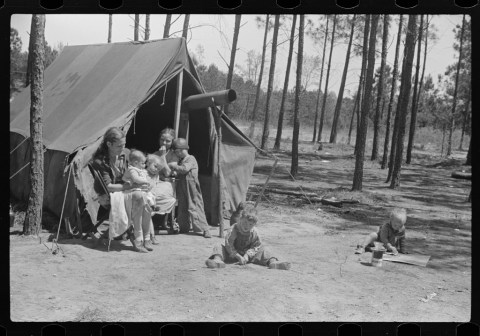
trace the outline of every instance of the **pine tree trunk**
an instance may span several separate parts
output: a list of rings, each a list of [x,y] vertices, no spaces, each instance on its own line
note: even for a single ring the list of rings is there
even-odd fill
[[[265,59],[267,42],[268,31],[269,21],[269,16],[267,13],[266,18],[264,37],[262,51],[262,55],[259,75],[258,82],[256,89],[256,93],[252,113],[251,120],[251,124],[249,130],[249,139],[253,139],[255,131],[255,127],[256,115],[260,98],[261,90],[261,86],[263,75]]]
[[[379,15],[372,15],[368,49],[368,62],[365,77],[365,94],[362,106],[359,131],[356,137],[356,154],[354,176],[353,180],[352,191],[362,191],[363,174],[364,158],[368,124],[368,111],[370,107],[370,102],[372,94],[372,89],[374,80],[375,56],[376,33],[379,17]],[[364,27],[366,32],[369,24],[369,16]]]
[[[150,34],[150,14],[146,14],[145,23],[145,31],[144,40],[147,41],[149,40]]]
[[[450,120],[450,125],[448,141],[447,148],[447,157],[451,156],[452,148],[452,137],[455,126],[455,119],[454,119],[457,101],[458,85],[459,78],[461,65],[463,59],[462,58],[463,40],[465,25],[465,13],[463,16],[460,38],[459,57],[457,66],[457,70],[455,80],[454,97],[453,95],[452,110]]]
[[[403,155],[404,139],[406,128],[406,119],[408,112],[408,106],[410,98],[411,84],[412,86],[411,79],[415,49],[415,40],[417,36],[417,15],[410,15],[409,17],[407,33],[404,52],[405,57],[405,61],[402,68],[402,72],[399,103],[400,105],[397,111],[398,117],[398,129],[396,149],[391,181],[390,188],[397,189],[400,185],[400,178]]]
[[[358,108],[359,102],[360,92],[357,92],[357,93],[352,111],[348,136],[348,143],[350,146],[351,142],[351,137],[353,126],[353,122],[355,114],[356,109]]]
[[[444,146],[446,134],[446,126],[447,128],[446,124],[444,124],[442,130],[443,135],[442,140],[441,152],[440,156],[443,157],[444,151]]]
[[[112,35],[112,14],[109,14],[109,23],[108,34],[108,38],[107,43],[111,43]]]
[[[463,150],[463,144],[464,136],[467,124],[469,119],[468,116],[469,116],[468,109],[470,105],[471,101],[471,86],[470,84],[469,94],[467,100],[467,102],[465,106],[463,123],[461,137],[459,147],[459,151]]]
[[[300,98],[301,84],[302,72],[303,56],[304,34],[304,15],[300,15],[299,30],[299,38],[298,47],[297,62],[296,81],[295,92],[294,115],[294,123],[292,141],[292,156],[291,169],[290,174],[294,177],[296,177],[298,172],[298,144],[300,124],[299,119],[299,113]]]
[[[135,14],[134,17],[134,41],[138,41],[139,39],[139,14]]]
[[[321,91],[323,76],[326,47],[328,38],[328,31],[329,17],[330,16],[326,15],[327,19],[326,26],[325,36],[323,48],[322,61],[321,71],[320,76],[318,89],[316,103],[315,113],[314,130],[312,141],[314,143],[317,136],[317,132],[318,112],[319,104]]]
[[[163,38],[167,38],[169,37],[169,33],[171,24],[171,19],[172,15],[171,14],[167,14],[165,23],[164,28]]]
[[[280,15],[275,15],[275,19],[272,44],[271,60],[269,72],[269,77],[267,89],[266,105],[265,110],[264,121],[264,125],[261,143],[261,149],[265,149],[268,140],[269,132],[269,122],[270,106],[270,102],[273,90],[273,83],[275,71],[276,55],[277,49],[277,45],[279,26],[279,21]]]
[[[383,156],[382,162],[381,169],[385,169],[387,164],[388,154],[389,141],[390,137],[390,126],[394,100],[397,82],[398,72],[398,62],[402,31],[403,21],[403,15],[400,15],[399,25],[397,37],[394,66],[392,77],[392,84],[391,88],[389,104],[387,114],[386,131]],[[395,128],[395,122],[394,124],[392,140],[392,147],[390,157],[388,161],[389,165],[389,170],[387,180],[384,182],[387,183],[390,181],[392,169],[392,164],[391,166],[394,150],[394,141],[396,133]],[[395,120],[397,120],[397,114],[395,114]],[[398,101],[397,104],[398,107]]]
[[[41,228],[42,211],[44,188],[44,163],[43,140],[43,124],[42,120],[43,108],[43,87],[44,65],[45,54],[44,45],[45,15],[37,15],[32,15],[31,34],[30,38],[32,41],[29,53],[31,56],[31,85],[30,89],[31,93],[30,122],[30,139],[32,147],[30,165],[30,174],[31,188],[23,228],[23,235],[38,235]]]
[[[377,101],[375,114],[374,121],[374,133],[371,159],[372,161],[377,160],[378,156],[379,137],[380,127],[380,105],[383,98],[384,80],[384,74],[386,62],[387,53],[388,33],[389,19],[388,15],[384,15],[383,26],[382,49],[381,61],[379,81],[378,82]]]
[[[465,165],[472,165],[472,159],[471,161],[472,153],[472,133],[474,132],[471,132],[470,137],[469,146],[467,154],[467,156],[466,160]]]
[[[317,142],[321,142],[323,126],[324,122],[325,114],[326,101],[328,96],[328,89],[329,77],[331,66],[331,62],[334,43],[335,37],[336,24],[337,22],[336,15],[335,13],[333,20],[333,25],[331,41],[329,60],[327,68],[326,80],[325,87],[323,95],[322,106],[321,112],[320,123],[318,131]]]
[[[363,40],[362,53],[362,63],[360,75],[358,92],[359,96],[359,103],[357,111],[357,118],[356,137],[360,132],[360,114],[361,106],[363,106],[364,96],[364,80],[366,71],[368,55],[368,46],[370,26],[370,16],[366,14],[365,23]],[[355,156],[357,152],[357,144],[356,142],[354,152]]]
[[[241,19],[241,15],[237,14],[236,16],[235,14],[235,22],[233,40],[230,58],[229,70],[227,76],[227,78],[226,89],[230,89],[233,77],[234,67],[235,63],[235,59],[237,48],[238,39]],[[229,115],[229,105],[225,105],[224,107],[224,111],[226,115]]]
[[[185,16],[183,28],[182,37],[186,39],[187,41],[188,35],[189,24],[190,14],[185,14]]]
[[[30,52],[28,54],[27,65],[26,78],[25,83],[25,87],[27,87],[31,82],[31,78],[32,68],[31,70],[32,64],[32,56]],[[32,37],[33,36],[30,36],[29,41],[29,50],[33,50],[33,47],[34,41]],[[33,25],[33,20],[31,24],[32,25],[31,28],[30,32],[32,32],[34,28]]]
[[[407,147],[406,164],[411,164],[411,155],[413,146],[416,124],[417,113],[419,94],[418,86],[419,84],[420,59],[421,55],[421,43],[423,36],[422,37],[423,31],[423,15],[421,15],[420,21],[420,25],[418,37],[417,52],[417,56],[415,77],[415,81],[412,101],[411,108],[410,128],[409,135],[409,139]]]
[[[351,26],[350,37],[346,55],[345,63],[338,95],[335,109],[333,123],[332,123],[330,139],[330,143],[336,143],[338,122],[340,116],[343,98],[344,91],[348,69],[349,64],[351,47],[354,34],[354,29],[356,17],[356,14],[353,15]]]
[[[273,149],[275,150],[279,150],[280,146],[283,128],[283,121],[284,117],[285,103],[288,92],[289,77],[290,73],[294,42],[296,20],[297,14],[293,15],[293,19],[290,38],[289,52],[288,56],[286,72],[282,97],[278,119],[277,133]]]

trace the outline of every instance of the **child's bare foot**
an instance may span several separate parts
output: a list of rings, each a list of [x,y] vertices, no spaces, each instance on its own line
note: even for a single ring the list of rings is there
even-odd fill
[[[361,245],[357,245],[357,249],[355,250],[355,254],[363,254],[365,252],[365,248]]]
[[[206,262],[205,262],[208,268],[225,268],[225,263],[220,259],[214,258],[216,259],[207,259]]]
[[[289,262],[285,262],[273,261],[267,266],[271,269],[275,269],[288,270],[291,268],[291,264]]]

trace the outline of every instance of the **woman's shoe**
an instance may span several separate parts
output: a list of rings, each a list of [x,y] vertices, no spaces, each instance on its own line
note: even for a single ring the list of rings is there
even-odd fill
[[[133,247],[136,252],[144,253],[148,253],[148,252],[143,245],[142,241],[139,241],[133,240],[132,245],[133,243]],[[131,240],[132,242],[132,237]]]

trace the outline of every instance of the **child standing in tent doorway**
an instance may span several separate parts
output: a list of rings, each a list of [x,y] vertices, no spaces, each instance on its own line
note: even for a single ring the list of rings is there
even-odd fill
[[[178,162],[179,158],[172,147],[172,144],[176,137],[175,131],[171,128],[167,127],[160,132],[159,143],[160,147],[159,150],[153,153],[154,154],[164,159],[167,164],[164,169],[162,169],[161,173],[161,177],[166,178],[171,176],[172,172],[168,165],[168,163],[174,162]]]
[[[198,178],[198,165],[195,157],[188,153],[189,147],[186,140],[182,138],[177,138],[172,142],[172,147],[176,155],[180,158],[178,162],[172,162],[167,165],[176,173],[178,178],[176,192],[177,190],[178,210],[178,222],[181,234],[189,231],[191,225],[195,233],[202,233],[204,238],[211,238],[207,221],[205,216],[203,199]]]
[[[126,182],[131,184],[132,188],[124,192],[139,191],[144,191],[146,202],[152,210],[157,210],[156,207],[155,196],[150,191],[146,191],[142,186],[149,183],[147,170],[145,169],[146,163],[146,157],[141,151],[137,150],[131,150],[129,157],[129,165],[127,169],[122,178]]]
[[[239,211],[239,216],[235,223],[230,228],[225,238],[225,244],[214,247],[213,254],[205,261],[208,268],[225,268],[225,262],[233,262],[238,261],[238,264],[243,265],[250,263],[266,266],[271,269],[278,269],[287,270],[291,268],[290,262],[280,262],[277,258],[272,256],[264,247],[256,229],[257,219],[257,211],[253,203],[247,202],[241,202],[238,207]]]

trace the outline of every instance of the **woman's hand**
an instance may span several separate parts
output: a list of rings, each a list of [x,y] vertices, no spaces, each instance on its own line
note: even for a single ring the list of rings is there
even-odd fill
[[[159,152],[161,155],[165,155],[167,151],[165,146],[162,145],[159,149]]]

